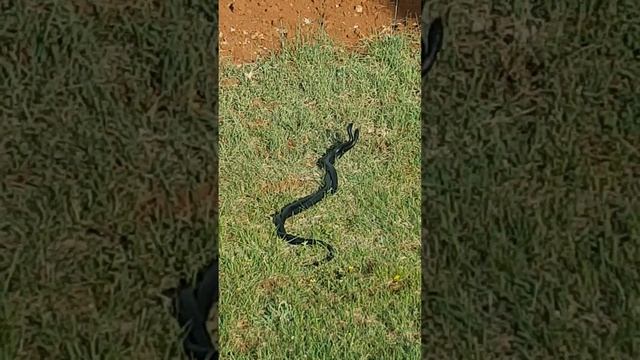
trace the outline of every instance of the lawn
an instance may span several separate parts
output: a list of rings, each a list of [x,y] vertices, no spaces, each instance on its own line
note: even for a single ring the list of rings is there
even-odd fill
[[[221,342],[223,357],[230,359],[414,359],[419,357],[419,318],[420,270],[419,266],[420,152],[418,41],[417,34],[382,36],[364,45],[358,52],[348,52],[336,47],[325,36],[307,45],[291,43],[278,55],[254,64],[238,67],[227,63],[221,69],[220,88],[220,174]],[[296,234],[328,241],[337,249],[335,260],[316,268],[308,268],[306,264],[325,255],[322,248],[292,247],[276,236],[270,216],[286,204],[318,189],[322,175],[314,163],[337,138],[346,139],[346,125],[351,122],[362,132],[358,144],[336,163],[340,186],[337,193],[287,222],[288,230]]]
[[[442,15],[445,19],[445,47],[427,85],[425,95],[423,176],[425,252],[424,288],[427,292],[423,321],[424,354],[430,359],[640,359],[640,104],[637,89],[640,77],[640,5],[632,1],[570,1],[552,2],[516,1],[482,1],[458,4],[436,0],[430,2],[431,16]]]

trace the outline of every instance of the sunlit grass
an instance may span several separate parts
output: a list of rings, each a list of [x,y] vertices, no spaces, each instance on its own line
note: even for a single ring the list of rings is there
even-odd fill
[[[396,35],[377,39],[359,54],[345,52],[324,39],[314,44],[289,48],[275,57],[245,67],[225,66],[221,76],[220,176],[221,266],[221,340],[224,357],[232,359],[277,358],[342,359],[414,359],[419,357],[419,191],[420,161],[419,86],[417,36]],[[335,136],[346,139],[346,125],[351,122],[361,131],[360,142],[336,163],[340,186],[339,191],[309,210],[287,221],[289,232],[329,241],[337,250],[334,261],[315,269],[304,266],[311,260],[325,256],[322,248],[293,248],[277,237],[270,216],[284,205],[317,189],[322,175],[314,163],[335,140]]]

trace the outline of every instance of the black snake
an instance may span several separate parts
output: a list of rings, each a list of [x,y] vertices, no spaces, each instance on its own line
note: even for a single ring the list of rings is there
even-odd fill
[[[334,165],[336,160],[346,153],[349,150],[354,147],[359,137],[359,129],[353,130],[353,124],[348,124],[347,129],[349,139],[344,142],[336,144],[328,149],[324,155],[317,162],[317,166],[325,170],[322,186],[318,190],[311,194],[286,205],[278,212],[271,217],[276,228],[276,235],[292,245],[319,245],[323,246],[328,250],[323,262],[330,261],[334,256],[334,250],[331,245],[321,240],[306,238],[301,237],[287,233],[285,227],[285,221],[289,218],[311,207],[319,202],[328,194],[334,194],[338,189],[338,179],[336,170]],[[319,265],[322,261],[315,261],[312,265]]]
[[[189,358],[200,360],[218,360],[219,352],[213,344],[206,327],[206,323],[213,304],[218,302],[219,296],[219,283],[218,279],[219,265],[217,256],[213,261],[203,268],[198,274],[195,286],[191,287],[182,278],[177,288],[165,290],[164,294],[172,299],[172,314],[178,321],[179,327],[187,329],[183,342],[183,349]],[[334,164],[336,160],[354,146],[359,136],[359,129],[353,130],[353,125],[349,124],[347,128],[349,140],[331,147],[318,161],[318,166],[325,169],[324,184],[319,190],[312,194],[287,205],[277,214],[273,218],[278,235],[292,245],[309,244],[315,244],[324,245],[328,251],[326,261],[333,259],[333,248],[328,244],[320,240],[302,238],[286,233],[284,226],[286,219],[314,205],[324,198],[327,193],[335,193],[338,188],[338,179]],[[321,263],[317,261],[315,265]]]

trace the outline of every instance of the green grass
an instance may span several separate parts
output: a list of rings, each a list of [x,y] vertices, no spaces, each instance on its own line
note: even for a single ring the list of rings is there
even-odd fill
[[[241,67],[226,65],[221,69],[220,112],[220,132],[221,320],[221,344],[224,357],[230,359],[414,359],[419,357],[419,175],[420,157],[419,86],[417,38],[398,35],[375,40],[359,53],[348,53],[335,47],[326,39],[304,46],[287,46],[281,54],[258,63]],[[332,262],[311,270],[305,264],[324,255],[323,248],[291,247],[276,236],[270,216],[284,205],[317,189],[322,175],[314,164],[338,134],[343,140],[346,136],[346,125],[352,121],[361,132],[360,142],[336,163],[340,185],[338,192],[286,223],[292,233],[326,240],[335,246],[338,255]]]
[[[637,89],[640,77],[640,5],[633,1],[564,1],[560,2],[486,1],[459,4],[444,11],[449,2],[433,0],[431,15],[446,14],[445,47],[427,85],[425,123],[426,155],[423,159],[426,231],[424,286],[428,292],[423,321],[424,353],[428,359],[640,359],[640,126],[640,104]]]
[[[176,1],[154,7],[145,2],[101,2],[93,8],[80,2],[20,1],[3,5],[0,18],[0,359],[174,359],[179,353],[177,324],[169,315],[159,295],[161,290],[176,284],[181,273],[193,273],[214,254],[216,248],[212,206],[215,193],[216,159],[214,114],[216,73],[211,48],[212,21],[200,10],[210,8],[210,2],[202,2],[199,9]],[[129,236],[126,245],[119,240],[120,233]],[[105,232],[102,236],[90,232],[92,228]]]

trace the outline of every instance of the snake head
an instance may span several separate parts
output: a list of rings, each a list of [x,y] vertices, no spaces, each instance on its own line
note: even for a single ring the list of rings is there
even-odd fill
[[[354,147],[356,143],[359,138],[359,129],[355,129],[355,132],[353,129],[353,123],[349,123],[347,127],[347,132],[349,139],[338,148],[336,154],[339,158],[340,157],[349,150]]]

